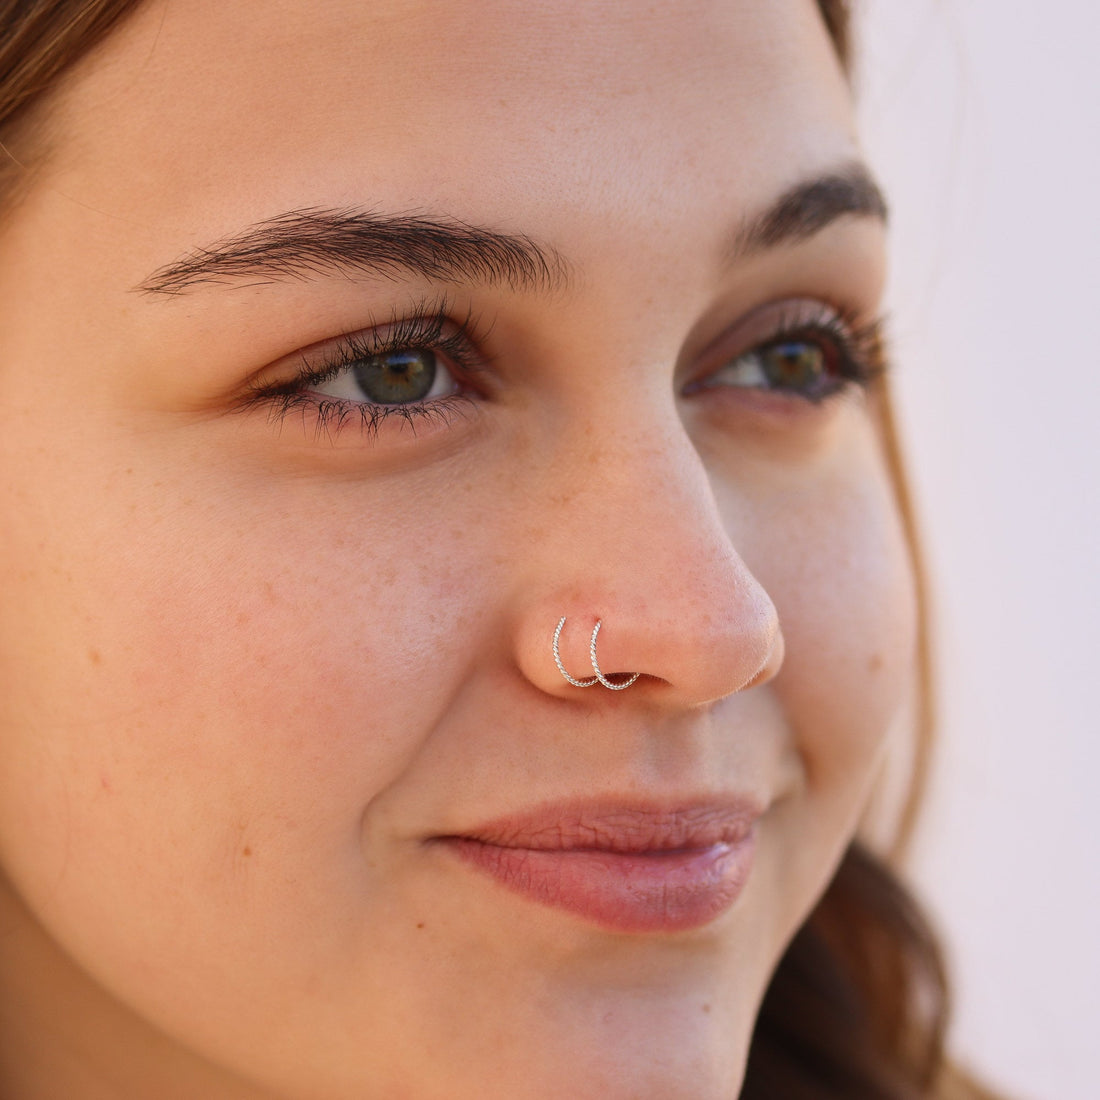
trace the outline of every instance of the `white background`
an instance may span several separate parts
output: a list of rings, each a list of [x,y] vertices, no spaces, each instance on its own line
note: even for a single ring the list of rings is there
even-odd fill
[[[936,780],[917,851],[914,872],[947,938],[957,981],[955,1047],[970,1063],[1022,1100],[1096,1100],[1100,1082],[1091,1057],[1100,1020],[1100,858],[1100,728],[1095,697],[1100,680],[1100,77],[1100,5],[1092,0],[863,0],[860,106],[869,157],[892,199],[895,270],[889,301],[897,360],[895,381],[935,586],[943,717]]]

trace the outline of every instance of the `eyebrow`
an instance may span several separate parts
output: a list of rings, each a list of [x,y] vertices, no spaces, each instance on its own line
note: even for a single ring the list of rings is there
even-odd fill
[[[134,289],[148,294],[177,295],[196,286],[246,280],[251,285],[319,275],[359,272],[395,278],[412,272],[432,281],[467,281],[505,285],[513,289],[555,291],[568,283],[569,266],[560,254],[526,236],[500,233],[459,222],[447,222],[417,215],[384,215],[364,210],[310,208],[292,211],[250,226],[244,232],[193,252],[155,271]]]
[[[256,223],[238,234],[192,252],[154,271],[134,289],[147,295],[175,296],[202,285],[241,283],[248,285],[356,272],[392,278],[414,273],[430,281],[481,283],[507,286],[514,290],[555,291],[570,285],[570,263],[556,250],[523,235],[507,234],[460,222],[450,222],[413,214],[387,215],[356,209],[304,208]],[[882,193],[863,164],[851,163],[836,171],[793,185],[765,210],[743,223],[733,242],[731,261],[756,252],[807,239],[842,217],[859,216],[886,220],[887,208]]]
[[[784,244],[793,244],[813,236],[841,218],[852,216],[876,219],[884,223],[888,220],[888,208],[883,194],[866,166],[859,162],[851,162],[832,172],[797,184],[781,194],[777,200],[763,212],[743,223],[734,241],[731,259],[741,258],[756,252]]]

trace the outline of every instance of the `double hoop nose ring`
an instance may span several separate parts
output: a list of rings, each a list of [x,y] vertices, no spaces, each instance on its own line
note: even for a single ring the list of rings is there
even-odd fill
[[[588,687],[599,683],[609,690],[620,691],[632,685],[639,677],[641,673],[634,673],[623,683],[614,683],[603,674],[598,663],[596,648],[597,638],[603,622],[598,619],[592,632],[589,649],[591,663],[595,676],[586,680],[580,680],[571,676],[564,666],[560,656],[559,645],[560,635],[567,618],[563,616],[557,625],[553,638],[552,647],[554,659],[559,671],[566,681],[576,687]]]

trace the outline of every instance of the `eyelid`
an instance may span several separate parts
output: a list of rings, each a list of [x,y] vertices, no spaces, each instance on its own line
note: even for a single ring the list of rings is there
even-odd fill
[[[753,309],[724,331],[701,351],[696,358],[701,365],[693,374],[701,375],[785,333],[813,328],[828,328],[847,321],[844,312],[816,299],[796,298],[768,302]]]
[[[369,318],[367,324],[340,332],[298,348],[261,368],[246,381],[239,400],[243,406],[290,394],[306,394],[309,387],[329,380],[350,367],[355,360],[411,347],[423,347],[438,352],[457,379],[464,384],[491,366],[492,360],[484,351],[484,342],[490,330],[470,308],[464,314],[454,311],[448,298],[418,301],[403,310],[395,306],[384,322]]]

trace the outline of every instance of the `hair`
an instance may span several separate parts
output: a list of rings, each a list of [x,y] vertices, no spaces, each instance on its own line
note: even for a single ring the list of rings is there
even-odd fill
[[[902,882],[898,869],[910,839],[927,778],[932,740],[933,701],[926,590],[913,514],[888,396],[884,392],[884,447],[914,562],[921,627],[918,657],[918,709],[908,784],[890,850],[880,854],[858,839],[851,843],[825,893],[788,946],[766,991],[752,1040],[741,1100],[994,1100],[995,1096],[949,1063],[944,1050],[951,998],[943,954],[930,923]],[[68,73],[140,5],[140,0],[0,0],[0,213],[10,204],[42,152],[41,113]],[[845,73],[851,74],[853,45],[850,0],[818,0],[819,10]]]

